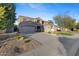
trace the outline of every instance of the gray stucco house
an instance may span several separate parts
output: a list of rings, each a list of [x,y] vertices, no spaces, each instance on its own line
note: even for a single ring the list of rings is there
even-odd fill
[[[25,21],[27,22],[21,22],[18,27],[19,28],[19,32],[22,33],[30,33],[39,32],[43,32],[44,30],[43,26],[41,24],[29,21]]]
[[[28,33],[41,32],[50,32],[51,28],[52,28],[52,24],[51,24],[47,21],[43,21],[42,19],[38,18],[34,18],[23,16],[21,16],[17,19],[19,19],[19,23],[18,28],[20,33]]]

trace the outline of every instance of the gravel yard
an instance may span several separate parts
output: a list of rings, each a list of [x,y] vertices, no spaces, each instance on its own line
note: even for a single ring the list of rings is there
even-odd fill
[[[22,40],[17,40],[15,37],[15,36],[11,37],[10,38],[8,37],[7,39],[3,40],[0,39],[1,40],[0,43],[0,56],[15,56],[20,54],[25,53],[32,50],[33,49],[38,48],[36,47],[42,46],[40,45],[42,44],[37,41],[31,38],[26,38]]]

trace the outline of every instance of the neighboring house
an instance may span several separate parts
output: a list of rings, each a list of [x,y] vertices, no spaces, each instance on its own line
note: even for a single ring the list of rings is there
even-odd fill
[[[51,29],[51,32],[53,32],[57,31],[57,26],[55,25],[53,25]]]
[[[20,22],[18,27],[20,32],[23,33],[27,33],[40,32],[50,32],[52,27],[52,24],[47,21],[43,21],[42,19],[38,18],[34,18],[22,16],[21,16],[18,18]]]
[[[44,32],[51,32],[52,27],[52,23],[51,25],[48,21],[44,21],[44,25],[43,23],[44,28]]]

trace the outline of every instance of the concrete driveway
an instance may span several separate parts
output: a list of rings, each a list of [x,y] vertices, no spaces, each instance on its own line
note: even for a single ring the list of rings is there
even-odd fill
[[[28,36],[38,41],[42,44],[42,46],[29,52],[22,54],[20,55],[26,56],[24,55],[33,56],[62,56],[67,55],[66,51],[63,45],[59,42],[58,37],[50,35],[46,33],[35,33],[31,34],[28,34]]]
[[[34,34],[30,34],[26,35],[38,41],[42,44],[42,46],[27,53],[21,55],[25,56],[23,55],[34,56],[76,56],[74,55],[79,56],[79,34],[77,34],[73,36],[58,36],[52,35],[45,33],[35,33]]]

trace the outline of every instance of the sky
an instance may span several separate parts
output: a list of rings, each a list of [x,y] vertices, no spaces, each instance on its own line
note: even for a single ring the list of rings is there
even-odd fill
[[[34,18],[38,17],[42,18],[42,19],[47,21],[48,20],[53,20],[53,17],[57,15],[69,15],[74,18],[78,21],[79,21],[79,4],[77,3],[18,3],[14,4],[16,5],[16,16],[18,19],[18,16],[23,16],[34,17]]]

